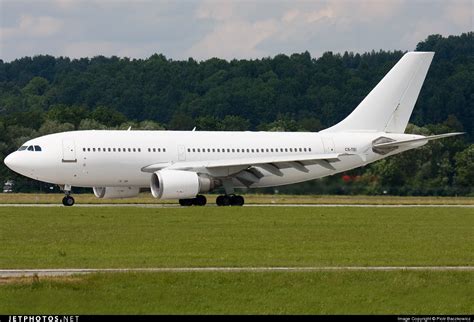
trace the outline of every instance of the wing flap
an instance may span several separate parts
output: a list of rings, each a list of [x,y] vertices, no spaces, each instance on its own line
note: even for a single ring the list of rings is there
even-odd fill
[[[283,175],[280,168],[291,167],[300,171],[307,172],[307,168],[304,166],[308,163],[317,163],[327,168],[335,169],[329,163],[338,161],[341,154],[333,153],[329,154],[295,155],[277,156],[269,156],[249,158],[242,158],[218,160],[192,161],[183,161],[172,163],[157,163],[146,166],[141,169],[144,172],[153,172],[164,169],[175,170],[189,170],[210,169],[214,169],[236,167],[244,167],[257,166],[271,173],[279,176]]]

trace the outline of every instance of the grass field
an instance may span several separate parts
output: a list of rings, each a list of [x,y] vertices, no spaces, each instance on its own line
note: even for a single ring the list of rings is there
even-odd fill
[[[474,197],[411,197],[389,196],[350,196],[328,195],[282,195],[260,194],[244,194],[246,204],[367,204],[371,205],[386,204],[423,205],[474,205]],[[137,198],[117,199],[98,199],[92,194],[74,194],[77,204],[108,204],[112,203],[117,204],[177,204],[177,200],[158,200],[152,197],[151,193],[141,193]],[[5,193],[0,195],[0,204],[15,204],[19,203],[36,204],[60,204],[64,194],[49,194]],[[216,195],[207,195],[208,200],[208,204],[215,204]]]
[[[128,207],[68,208],[0,207],[0,268],[78,268],[169,267],[356,266],[474,266],[474,212],[472,208],[358,208],[351,207],[329,208],[268,207],[246,208],[133,208]],[[339,272],[270,272],[263,273],[225,272],[96,274],[63,278],[17,279],[0,279],[0,313],[12,314],[41,313],[312,313],[468,314],[474,311],[473,272],[426,271],[364,272],[343,271]]]
[[[0,312],[4,314],[101,314],[181,314],[185,313],[212,314],[350,314],[473,314],[473,274],[468,272],[319,272],[273,273],[185,273],[97,274],[58,279],[22,280],[0,286]]]
[[[67,208],[1,207],[0,215],[0,268],[60,268],[147,267],[253,266],[314,266],[473,265],[474,225],[474,210],[470,208],[311,208],[285,207],[227,208],[214,207],[153,209],[112,207],[88,208]]]

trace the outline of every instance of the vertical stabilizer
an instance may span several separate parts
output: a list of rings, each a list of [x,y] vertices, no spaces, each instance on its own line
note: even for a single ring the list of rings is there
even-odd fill
[[[323,131],[324,132],[361,131],[376,131],[394,133],[404,133],[433,57],[435,52],[408,52],[399,61],[364,99],[350,115],[337,124]]]

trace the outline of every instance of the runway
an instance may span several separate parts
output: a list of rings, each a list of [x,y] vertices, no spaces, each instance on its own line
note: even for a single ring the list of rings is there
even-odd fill
[[[78,269],[4,269],[0,270],[0,278],[24,277],[43,276],[47,277],[66,276],[96,273],[162,273],[171,272],[176,273],[180,272],[184,273],[197,272],[312,272],[335,271],[474,271],[474,266],[333,266],[331,267],[180,267],[158,268],[116,268]]]
[[[474,208],[474,205],[463,205],[447,204],[443,205],[429,204],[424,205],[422,204],[247,204],[242,207],[317,207],[349,207],[372,208],[408,208],[419,207],[440,208],[438,207],[447,208]],[[177,204],[125,204],[116,203],[112,204],[76,204],[72,207],[82,207],[86,208],[91,207],[125,207],[148,208],[173,208],[188,209],[193,207],[184,207]],[[0,207],[66,207],[61,204],[0,204]],[[210,204],[205,207],[218,207],[214,204]],[[223,207],[224,209],[228,207]]]

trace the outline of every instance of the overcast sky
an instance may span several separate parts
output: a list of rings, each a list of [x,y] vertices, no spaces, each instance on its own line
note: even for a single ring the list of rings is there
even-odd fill
[[[248,1],[208,0],[167,1],[123,0],[0,0],[0,58],[9,61],[26,56],[41,54],[75,57],[92,57],[97,55],[146,58],[155,53],[161,53],[171,59],[186,59],[190,57],[200,60],[216,57],[227,59],[256,58],[307,51],[314,57],[319,57],[325,51],[342,52],[346,51],[363,52],[373,50],[414,50],[417,43],[431,34],[456,35],[473,30],[474,0],[342,0],[286,1],[254,0]]]

